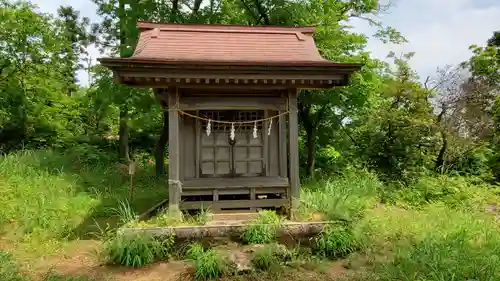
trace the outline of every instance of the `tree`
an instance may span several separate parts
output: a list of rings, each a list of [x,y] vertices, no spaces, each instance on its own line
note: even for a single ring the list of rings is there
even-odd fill
[[[382,86],[377,94],[370,98],[369,109],[362,117],[353,121],[354,128],[352,134],[356,144],[358,159],[362,159],[373,169],[379,172],[385,180],[400,180],[404,182],[410,182],[414,180],[424,171],[432,167],[432,161],[435,151],[437,142],[432,107],[429,101],[430,91],[424,88],[418,81],[418,75],[407,65],[414,53],[408,53],[399,58],[393,54],[389,54],[397,69],[388,71],[384,76]]]
[[[80,18],[79,12],[74,10],[71,6],[61,6],[58,10],[58,15],[60,19],[60,25],[61,32],[66,41],[70,42],[66,47],[62,56],[64,68],[63,70],[68,97],[77,91],[78,88],[77,83],[76,72],[83,67],[80,62],[83,56],[87,54],[87,48],[90,42],[90,38],[87,29],[91,21],[87,17]]]
[[[73,136],[80,128],[79,120],[75,114],[73,101],[63,94],[63,73],[59,70],[64,69],[65,62],[60,55],[67,49],[69,42],[59,36],[58,30],[52,27],[58,26],[59,22],[48,15],[37,12],[34,6],[25,2],[12,3],[5,1],[0,1],[0,13],[2,17],[2,29],[0,29],[0,101],[0,145],[4,151],[14,148],[24,143],[38,146],[49,145],[56,145]]]

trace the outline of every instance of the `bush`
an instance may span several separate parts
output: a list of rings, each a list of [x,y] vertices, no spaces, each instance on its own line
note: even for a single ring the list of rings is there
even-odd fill
[[[276,238],[278,229],[280,225],[281,221],[280,217],[273,211],[266,211],[259,212],[259,216],[253,221],[250,224],[242,234],[241,237],[244,242],[251,244],[259,244],[268,243],[272,241]]]
[[[129,235],[121,234],[105,242],[103,254],[107,264],[116,265],[121,265],[131,267],[140,267],[170,257],[171,251],[174,241],[173,236],[165,240],[159,240],[159,239],[148,235],[140,234]]]
[[[343,257],[350,253],[354,252],[359,246],[356,238],[352,231],[349,227],[342,225],[328,225],[319,236],[315,238],[313,246],[313,250],[315,253],[324,257],[333,258],[338,258]]]

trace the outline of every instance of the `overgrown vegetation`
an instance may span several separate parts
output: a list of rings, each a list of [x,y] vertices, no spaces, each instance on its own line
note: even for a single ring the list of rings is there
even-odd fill
[[[244,242],[252,244],[260,244],[272,242],[276,239],[277,233],[282,219],[273,211],[264,210],[264,211],[259,212],[258,217],[250,222],[247,228],[242,234],[241,238]]]
[[[225,259],[213,249],[205,249],[201,244],[193,243],[189,244],[186,252],[186,257],[192,261],[194,265],[195,271],[194,276],[196,280],[207,280],[217,278],[222,276],[230,271],[230,266],[229,262]]]
[[[350,225],[328,225],[319,236],[314,238],[314,242],[313,249],[316,254],[326,257],[331,258],[339,258],[344,257],[349,254],[355,251],[359,248],[359,243],[353,232]]]
[[[257,269],[265,271],[280,271],[280,266],[286,265],[291,262],[298,258],[296,251],[291,250],[286,247],[282,245],[276,244],[268,244],[261,248],[256,250],[253,257],[252,262]]]
[[[120,234],[114,236],[105,242],[103,252],[102,254],[106,263],[112,265],[121,265],[131,267],[140,267],[161,260],[165,260],[169,258],[171,254],[174,241],[174,237],[170,237],[170,239],[160,239],[144,234]]]

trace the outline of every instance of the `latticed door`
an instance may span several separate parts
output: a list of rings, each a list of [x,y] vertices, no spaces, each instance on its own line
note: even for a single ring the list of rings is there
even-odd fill
[[[212,122],[210,135],[206,134],[207,121],[201,126],[200,139],[201,148],[200,159],[200,173],[201,177],[226,177],[249,176],[256,176],[263,175],[265,170],[263,141],[262,122],[257,123],[257,138],[254,138],[253,134],[255,123],[250,123],[242,124],[237,122],[258,120],[263,118],[263,111],[202,111],[199,115],[212,120],[220,120],[224,121],[235,122],[235,136],[233,141],[230,137],[231,129],[231,125],[222,123]]]

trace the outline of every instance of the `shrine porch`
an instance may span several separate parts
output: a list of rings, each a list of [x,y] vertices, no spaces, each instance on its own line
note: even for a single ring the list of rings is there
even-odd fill
[[[290,185],[288,178],[276,177],[263,177],[216,178],[204,178],[188,179],[183,181],[182,186],[180,209],[184,210],[208,208],[213,211],[217,211],[231,209],[241,209],[254,210],[257,208],[271,208],[288,207],[290,203],[289,192]]]

